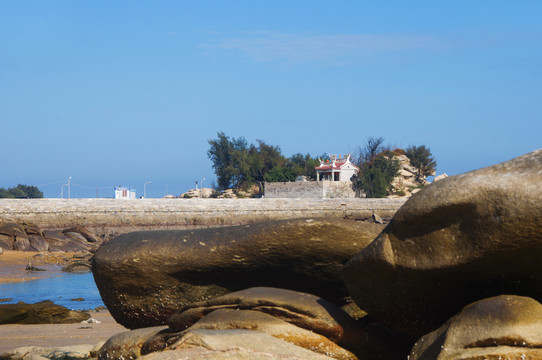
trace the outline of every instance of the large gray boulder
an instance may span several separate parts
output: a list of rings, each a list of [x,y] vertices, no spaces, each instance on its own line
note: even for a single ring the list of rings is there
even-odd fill
[[[453,317],[437,330],[421,338],[415,345],[410,355],[409,360],[429,360],[438,359],[442,360],[515,359],[542,359],[542,305],[531,298],[507,295],[502,295],[497,297],[482,300],[466,306],[461,312]]]
[[[360,307],[385,325],[417,337],[436,329],[466,305],[477,300],[502,294],[516,294],[542,299],[542,182],[542,149],[503,163],[457,176],[448,177],[428,186],[416,194],[399,209],[394,219],[374,241],[346,264],[343,272],[347,287],[354,300]]]
[[[372,241],[382,229],[382,225],[337,219],[296,219],[222,228],[176,231],[136,232],[119,236],[101,246],[96,253],[93,262],[93,274],[103,301],[117,322],[129,328],[135,328],[160,325],[174,312],[185,305],[223,295],[230,292],[257,286],[268,286],[286,288],[314,294],[338,303],[347,294],[342,279],[341,270],[344,263]]]

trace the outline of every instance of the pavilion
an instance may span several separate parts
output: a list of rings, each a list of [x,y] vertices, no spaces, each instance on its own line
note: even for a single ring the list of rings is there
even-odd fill
[[[348,154],[343,156],[344,158],[340,155],[329,155],[329,160],[328,158],[325,162],[320,159],[320,165],[315,168],[317,181],[350,181],[353,175],[357,175],[359,168],[350,161],[351,157],[351,154]]]

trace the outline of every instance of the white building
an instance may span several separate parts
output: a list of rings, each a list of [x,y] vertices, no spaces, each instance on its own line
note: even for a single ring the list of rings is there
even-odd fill
[[[353,175],[357,175],[360,169],[350,161],[351,154],[347,154],[342,159],[341,155],[329,155],[329,159],[325,161],[320,159],[320,165],[317,167],[315,167],[316,173],[316,178],[318,182],[326,180],[329,181],[339,181],[343,182],[350,181]]]
[[[136,193],[135,188],[128,188],[120,186],[116,187],[115,188],[115,199],[136,199]]]

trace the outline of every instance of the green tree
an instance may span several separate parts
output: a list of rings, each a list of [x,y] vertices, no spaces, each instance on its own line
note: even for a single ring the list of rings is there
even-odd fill
[[[258,184],[259,192],[263,194],[265,181],[294,181],[297,176],[302,175],[315,179],[316,175],[314,168],[319,165],[319,160],[308,155],[296,154],[287,159],[282,155],[280,147],[267,144],[261,140],[257,140],[257,144],[248,144],[245,138],[231,138],[218,131],[216,139],[208,140],[210,147],[207,154],[212,162],[218,183],[217,188],[221,190],[232,188],[239,190],[246,190],[254,184]]]
[[[210,148],[207,153],[213,164],[218,184],[218,189],[222,190],[232,188],[237,190],[246,189],[254,184],[258,184],[260,192],[263,192],[263,185],[265,181],[265,175],[269,173],[273,168],[284,165],[286,160],[282,154],[279,147],[270,145],[261,140],[257,140],[258,145],[249,144],[244,137],[237,138],[230,138],[222,132],[217,132],[218,139],[209,140]]]
[[[0,188],[0,198],[13,198],[13,196],[9,193],[7,189],[4,188]]]
[[[419,146],[415,146],[411,145],[405,151],[405,155],[410,159],[410,164],[418,169],[418,178],[430,176],[434,174],[437,164],[431,153],[430,149],[423,145]]]
[[[210,148],[207,153],[208,156],[212,162],[215,173],[217,177],[218,189],[223,190],[230,188],[230,185],[232,181],[232,176],[231,172],[233,164],[233,145],[228,137],[222,132],[217,132],[217,139],[209,140],[208,141]]]
[[[316,173],[315,169],[319,164],[318,158],[313,158],[308,153],[305,155],[298,153],[293,155],[287,159],[287,166],[292,167],[294,170],[297,176],[306,176],[314,180],[316,179]]]
[[[261,140],[257,140],[259,146],[251,145],[249,152],[249,181],[247,184],[257,183],[259,189],[259,193],[263,193],[264,189],[264,183],[266,180],[266,175],[270,173],[274,168],[283,166],[285,164],[286,160],[281,152],[280,147],[267,144]]]
[[[358,179],[354,179],[355,185],[366,194],[367,198],[382,198],[390,194],[392,190],[392,181],[397,176],[399,168],[399,162],[390,157],[387,151],[374,156],[371,162],[364,163],[360,169],[359,175]]]
[[[19,184],[18,183],[17,187],[13,187],[6,189],[0,187],[0,198],[43,198],[43,194],[38,187]]]
[[[384,197],[392,192],[392,182],[398,174],[399,168],[399,162],[393,158],[394,153],[389,150],[389,146],[383,146],[384,140],[382,137],[378,138],[370,137],[364,147],[360,147],[356,156],[357,164],[360,169],[358,175],[352,178],[355,190],[359,193],[363,193],[370,198],[379,198]]]
[[[266,181],[271,182],[290,182],[295,181],[297,176],[295,170],[291,167],[285,167],[279,166],[273,168],[265,177]]]

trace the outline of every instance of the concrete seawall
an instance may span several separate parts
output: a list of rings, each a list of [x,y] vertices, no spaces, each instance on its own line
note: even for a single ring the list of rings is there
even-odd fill
[[[121,233],[138,230],[183,229],[237,225],[261,221],[311,217],[346,217],[354,219],[368,217],[375,213],[381,216],[392,216],[407,199],[148,199],[126,200],[104,199],[0,199],[0,218],[17,219],[33,222],[45,229],[61,229],[77,225],[82,225],[97,233]]]

